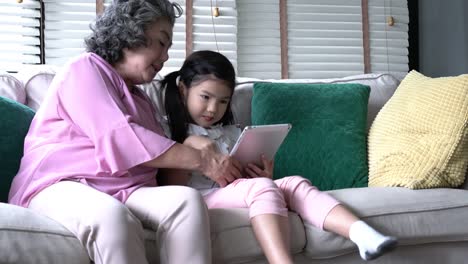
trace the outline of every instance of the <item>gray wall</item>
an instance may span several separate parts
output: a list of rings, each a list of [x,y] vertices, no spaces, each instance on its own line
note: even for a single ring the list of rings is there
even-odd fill
[[[468,1],[464,0],[418,0],[419,10],[418,14],[419,18],[419,71],[427,76],[433,77],[450,76],[468,73]]]

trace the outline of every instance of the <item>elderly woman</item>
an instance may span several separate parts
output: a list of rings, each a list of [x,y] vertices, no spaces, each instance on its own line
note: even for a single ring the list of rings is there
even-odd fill
[[[228,156],[216,153],[210,149],[194,149],[168,139],[154,117],[154,111],[151,102],[136,85],[150,82],[168,59],[168,49],[171,45],[175,19],[182,11],[179,5],[163,0],[116,0],[97,20],[91,35],[86,41],[87,52],[72,60],[57,74],[50,87],[47,96],[35,116],[25,140],[24,153],[19,171],[12,184],[9,197],[10,202],[42,213],[64,225],[79,239],[94,263],[146,263],[143,226],[155,230],[162,263],[211,263],[209,227],[207,212],[203,200],[198,192],[187,187],[175,186],[157,187],[155,176],[158,168],[173,168],[198,170],[223,186],[240,177],[240,164]]]

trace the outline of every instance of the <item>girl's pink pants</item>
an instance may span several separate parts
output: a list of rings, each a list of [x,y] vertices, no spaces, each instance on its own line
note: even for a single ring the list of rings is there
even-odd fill
[[[320,191],[305,178],[298,176],[292,176],[279,179],[274,181],[268,178],[247,178],[238,179],[225,187],[217,189],[203,196],[209,209],[216,208],[250,208],[250,219],[261,214],[275,214],[283,216],[287,216],[288,210],[294,211],[300,215],[303,220],[319,228],[323,229],[323,224],[327,215],[339,202],[328,194]]]

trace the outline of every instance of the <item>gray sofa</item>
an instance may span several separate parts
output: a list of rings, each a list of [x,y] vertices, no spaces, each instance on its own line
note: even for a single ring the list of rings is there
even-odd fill
[[[372,262],[375,263],[465,263],[468,258],[468,226],[464,223],[468,217],[468,192],[464,186],[459,189],[442,188],[438,189],[414,190],[394,187],[378,188],[355,188],[330,191],[330,194],[340,200],[357,214],[379,230],[399,237],[399,245],[396,250]],[[61,225],[46,217],[27,209],[0,202],[0,263],[68,263],[90,263],[88,256],[79,242]],[[267,263],[249,225],[247,209],[218,209],[210,211],[213,257],[213,263]],[[341,237],[303,223],[296,213],[290,212],[291,240],[291,250],[294,254],[295,263],[362,263],[357,250],[353,243]],[[399,82],[388,74],[369,74],[337,79],[309,80],[269,80],[239,79],[240,83],[236,89],[233,104],[235,118],[242,125],[250,124],[250,103],[253,83],[257,81],[325,83],[336,82],[358,82],[371,86],[368,120],[369,126],[376,114],[393,93]],[[54,74],[54,69],[45,66],[26,68],[14,76],[7,74],[0,75],[0,96],[6,96],[37,109]],[[152,230],[146,230],[147,256],[151,263],[159,263],[158,258],[157,245]],[[156,84],[143,86],[158,106],[159,98],[155,89]]]

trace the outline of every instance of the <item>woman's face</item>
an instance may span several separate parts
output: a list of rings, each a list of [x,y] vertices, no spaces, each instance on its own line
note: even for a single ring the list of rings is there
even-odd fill
[[[226,84],[226,82],[216,79],[209,79],[193,85],[188,89],[181,85],[182,93],[185,98],[186,107],[192,119],[197,125],[208,128],[222,119],[228,107],[232,94],[232,90]]]
[[[148,46],[131,49],[125,48],[123,51],[123,60],[115,65],[116,70],[120,73],[129,88],[135,85],[151,82],[155,76],[161,69],[163,65],[168,59],[168,50],[172,44],[172,40],[173,28],[167,19],[160,19],[147,29],[146,34],[148,41]]]

